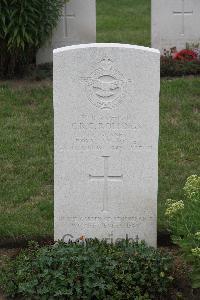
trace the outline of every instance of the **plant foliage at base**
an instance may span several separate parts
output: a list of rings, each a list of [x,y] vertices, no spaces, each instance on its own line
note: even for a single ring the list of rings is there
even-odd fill
[[[123,241],[116,244],[109,244],[95,240],[90,240],[83,244],[66,244],[59,242],[52,246],[47,246],[40,248],[36,245],[21,253],[15,260],[12,260],[5,265],[1,278],[1,285],[3,289],[8,295],[13,297],[20,296],[29,299],[115,299],[159,299],[160,296],[166,294],[172,282],[171,271],[171,259],[168,255],[164,255],[159,251],[153,248],[146,246],[145,242],[137,243],[130,243]]]
[[[200,75],[200,60],[192,61],[183,61],[175,60],[170,57],[167,57],[161,56],[161,77],[172,77],[179,76],[196,75]]]
[[[184,189],[185,195],[185,199],[177,201],[178,200],[168,199],[166,203],[167,208],[165,214],[168,220],[169,227],[173,236],[173,241],[178,244],[181,248],[187,261],[191,264],[192,268],[191,276],[193,288],[200,288],[200,177],[196,175],[191,175],[187,180]]]

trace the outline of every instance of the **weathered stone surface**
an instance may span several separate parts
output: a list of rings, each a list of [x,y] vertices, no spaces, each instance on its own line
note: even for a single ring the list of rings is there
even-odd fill
[[[112,44],[92,44],[86,45],[72,46],[54,50],[54,109],[55,155],[55,241],[70,233],[73,238],[78,238],[83,235],[87,238],[95,238],[113,240],[126,237],[144,239],[151,245],[156,246],[157,218],[158,144],[159,122],[160,52],[154,49],[128,45]]]
[[[175,47],[179,50],[186,48],[186,43],[192,44],[196,44],[200,43],[200,1],[198,0],[152,0],[152,47],[159,49],[162,53],[165,49],[169,50],[174,47]]]
[[[52,62],[53,58],[53,49],[66,46],[71,45],[86,43],[91,43],[96,41],[96,0],[72,0],[64,5],[62,15],[56,29],[54,30],[52,38],[38,51],[37,56],[37,64]]]

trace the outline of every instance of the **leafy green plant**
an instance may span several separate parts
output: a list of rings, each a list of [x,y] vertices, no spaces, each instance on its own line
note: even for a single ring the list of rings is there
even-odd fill
[[[20,65],[34,61],[37,49],[48,39],[53,29],[56,25],[61,12],[61,9],[65,1],[63,0],[42,0],[44,1],[36,0],[0,0],[0,50],[1,48],[0,57],[0,76],[12,75]]]
[[[16,259],[11,261],[5,265],[0,279],[1,285],[4,290],[8,295],[13,297],[20,296],[29,299],[116,299],[136,299],[140,300],[159,299],[161,295],[165,295],[172,281],[170,274],[171,270],[171,257],[153,248],[147,246],[144,242],[138,243],[130,243],[126,240],[115,244],[108,244],[103,241],[93,240],[89,240],[82,244],[71,243],[67,244],[59,242],[52,246],[47,246],[40,248],[36,245],[21,253]]]
[[[191,175],[187,180],[184,189],[185,195],[185,199],[177,201],[176,200],[168,199],[166,205],[167,206],[165,214],[168,219],[169,227],[173,235],[174,242],[178,244],[182,249],[186,259],[192,266],[192,270],[191,277],[193,285],[193,288],[200,288],[200,178],[196,175]]]

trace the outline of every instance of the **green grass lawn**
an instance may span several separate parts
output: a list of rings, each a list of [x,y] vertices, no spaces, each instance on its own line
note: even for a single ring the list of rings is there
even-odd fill
[[[7,86],[0,85],[0,237],[24,237],[28,238],[53,234],[53,120],[52,87],[25,89],[12,89]],[[159,171],[158,222],[159,230],[166,229],[166,224],[164,216],[164,206],[166,198],[183,198],[182,188],[186,178],[191,174],[200,173],[199,157],[200,143],[199,135],[200,87],[200,78],[184,78],[172,80],[162,80],[161,87],[160,114],[160,138]],[[138,44],[150,46],[150,0],[97,0],[97,36],[98,42],[118,42]]]
[[[15,237],[21,235],[29,236],[38,235],[45,235],[52,232],[53,220],[53,124],[52,101],[52,88],[14,91],[8,88],[1,87],[0,90],[0,187],[0,199],[1,203],[0,214],[0,236],[6,236]]]
[[[141,45],[149,47],[151,43],[150,38],[150,25],[151,19],[150,14],[151,0],[97,0],[97,42],[112,42],[127,43]]]
[[[1,202],[0,215],[0,237],[27,237],[53,235],[53,126],[52,89],[48,87],[40,88],[15,90],[1,86],[0,91],[0,197]],[[160,230],[166,227],[164,216],[164,206],[166,198],[182,198],[182,187],[186,178],[191,174],[200,173],[200,167],[198,159],[200,144],[199,134],[200,126],[199,118],[200,104],[200,78],[184,78],[186,79],[162,80],[161,87],[160,112],[160,144],[159,167],[159,195],[158,200],[159,216],[158,225]]]

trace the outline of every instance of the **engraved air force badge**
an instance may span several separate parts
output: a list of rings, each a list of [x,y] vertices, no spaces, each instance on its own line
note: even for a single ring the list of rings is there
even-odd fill
[[[86,92],[89,99],[92,104],[101,109],[112,109],[118,105],[124,100],[124,96],[126,92],[127,83],[129,82],[118,70],[113,67],[113,61],[109,57],[105,57],[97,64],[97,68],[86,78],[82,78],[85,84]]]

